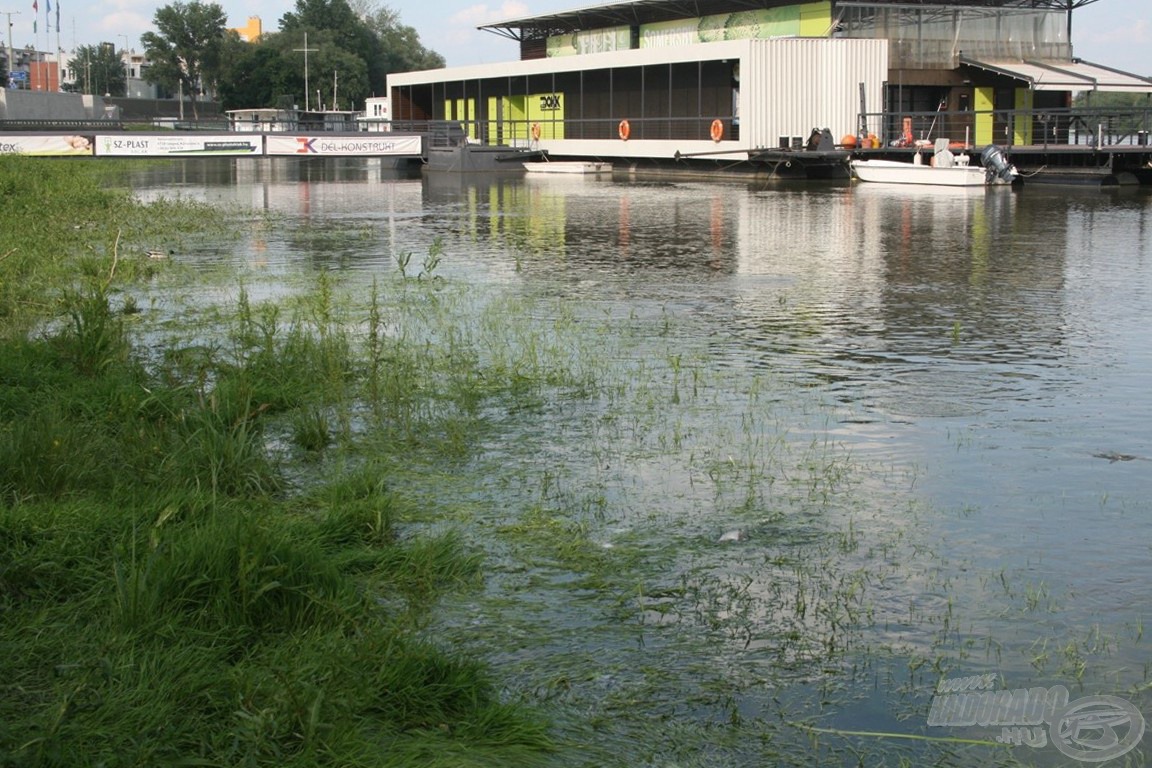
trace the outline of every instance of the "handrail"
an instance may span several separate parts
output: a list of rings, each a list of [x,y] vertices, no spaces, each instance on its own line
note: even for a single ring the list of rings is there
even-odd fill
[[[985,132],[991,127],[992,143],[1007,146],[1086,146],[1093,147],[1147,145],[1149,134],[1152,130],[1152,107],[1071,107],[1055,108],[866,113],[860,114],[861,124],[878,137],[883,146],[905,146],[904,128],[906,120],[910,120],[913,141],[931,142],[938,138],[981,143],[976,133],[979,127]]]
[[[488,145],[535,146],[541,141],[561,139],[626,141],[621,137],[620,124],[624,120],[628,121],[627,141],[649,140],[706,141],[719,144],[714,134],[713,124],[719,120],[722,129],[719,133],[721,141],[737,139],[739,135],[739,120],[730,116],[668,117],[634,117],[628,114],[607,118],[569,119],[557,118],[470,120],[392,120],[390,126],[393,131],[428,133],[431,147],[452,146],[467,142]]]

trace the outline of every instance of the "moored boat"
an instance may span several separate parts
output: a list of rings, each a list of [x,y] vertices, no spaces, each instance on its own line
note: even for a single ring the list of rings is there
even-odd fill
[[[1018,178],[1018,173],[997,146],[987,146],[981,155],[982,165],[971,165],[968,154],[953,155],[947,139],[938,139],[930,163],[924,163],[920,153],[916,154],[913,162],[857,159],[849,161],[854,177],[863,182],[963,187],[977,187],[992,184],[1010,184]]]
[[[613,166],[609,163],[596,161],[545,161],[526,162],[522,165],[529,174],[595,175],[604,174],[611,174]]]
[[[970,187],[984,186],[987,182],[985,169],[979,166],[957,165],[949,167],[885,160],[852,160],[850,164],[855,177],[863,182],[871,182],[895,184],[913,184],[943,186]]]

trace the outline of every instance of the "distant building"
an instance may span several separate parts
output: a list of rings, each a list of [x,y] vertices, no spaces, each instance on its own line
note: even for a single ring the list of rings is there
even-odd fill
[[[372,132],[386,132],[391,130],[391,97],[371,97],[366,99],[364,113],[356,118],[362,130]]]
[[[728,160],[751,159],[772,148],[794,148],[817,129],[829,128],[834,138],[855,136],[897,145],[944,136],[974,144],[1068,143],[1070,118],[1050,119],[1052,112],[1070,107],[1073,93],[1086,90],[1152,93],[1152,80],[1074,58],[1070,38],[1072,0],[696,0],[628,0],[491,23],[480,28],[518,43],[519,61],[388,75],[394,122],[416,125],[428,120],[458,123],[475,142],[541,148],[559,156],[663,160],[714,155]]]
[[[233,28],[229,30],[237,32],[243,42],[256,42],[262,35],[262,21],[260,16],[251,16],[247,18],[247,23],[244,27]]]
[[[34,50],[31,46],[20,49],[12,49],[11,61],[6,61],[5,65],[9,75],[7,85],[9,89],[47,92],[60,91],[61,77],[59,58],[55,53]],[[4,57],[7,59],[7,50]]]
[[[55,56],[50,54],[39,54],[29,65],[29,74],[30,90],[48,92],[58,92],[60,88],[60,68]]]
[[[251,108],[226,111],[231,131],[242,132],[344,132],[357,130],[356,121],[358,113],[344,110],[327,110],[309,111],[294,109]]]

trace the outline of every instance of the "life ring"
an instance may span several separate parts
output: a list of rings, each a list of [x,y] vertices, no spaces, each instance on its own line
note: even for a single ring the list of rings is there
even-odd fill
[[[533,123],[531,127],[531,135],[534,140],[539,141],[541,136],[541,127],[539,123]]]
[[[711,124],[710,129],[710,135],[712,140],[718,143],[723,139],[724,127],[722,121],[716,118]]]
[[[621,120],[618,126],[618,135],[622,140],[627,141],[630,135],[630,125],[627,119]]]

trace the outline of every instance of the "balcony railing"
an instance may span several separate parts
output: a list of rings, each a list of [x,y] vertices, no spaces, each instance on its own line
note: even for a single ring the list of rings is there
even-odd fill
[[[985,136],[990,122],[992,143],[1007,146],[1067,146],[1098,147],[1147,145],[1149,132],[1152,128],[1152,108],[1115,108],[1082,107],[1021,110],[905,112],[901,113],[869,113],[862,116],[863,124],[885,147],[907,145],[909,134],[913,142],[934,142],[939,137],[970,144],[977,142],[977,127],[981,128],[981,136]]]
[[[728,117],[704,117],[678,118],[647,118],[496,120],[419,120],[393,120],[391,126],[392,131],[427,133],[431,147],[454,146],[467,142],[489,145],[505,145],[530,148],[537,140],[567,139],[580,140],[673,140],[680,141],[717,140],[739,139],[739,120]]]

